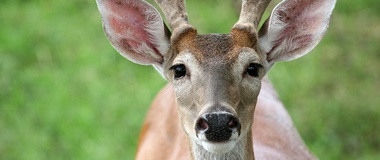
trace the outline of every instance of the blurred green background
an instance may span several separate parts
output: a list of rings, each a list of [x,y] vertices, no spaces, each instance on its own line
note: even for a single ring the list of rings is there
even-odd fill
[[[99,160],[134,159],[139,132],[146,112],[156,93],[166,83],[152,67],[135,65],[122,57],[111,47],[102,30],[101,19],[94,1],[65,0],[61,1],[31,0],[0,0],[0,160]],[[291,115],[303,138],[312,151],[322,159],[380,159],[380,10],[380,1],[376,0],[356,1],[338,0],[331,22],[329,30],[322,42],[308,55],[300,59],[287,63],[282,62],[274,66],[269,75]],[[231,1],[187,1],[190,20],[202,33],[227,33],[237,20],[238,14]]]

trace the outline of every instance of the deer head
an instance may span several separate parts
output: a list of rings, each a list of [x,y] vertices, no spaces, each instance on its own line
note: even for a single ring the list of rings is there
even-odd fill
[[[196,29],[189,24],[184,0],[156,0],[165,15],[172,32],[165,25],[159,13],[153,6],[142,0],[96,0],[102,17],[104,30],[110,42],[119,53],[131,61],[143,65],[153,65],[161,75],[167,79],[174,87],[178,112],[183,130],[188,135],[190,148],[194,158],[206,155],[237,157],[244,159],[253,159],[251,132],[254,111],[261,85],[261,80],[275,62],[292,60],[304,55],[317,45],[326,31],[335,0],[284,0],[274,8],[271,15],[260,30],[257,29],[263,13],[271,0],[243,0],[239,21],[233,26],[230,34],[198,34]]]

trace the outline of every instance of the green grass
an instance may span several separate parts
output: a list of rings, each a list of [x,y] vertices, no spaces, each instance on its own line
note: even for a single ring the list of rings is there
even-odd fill
[[[94,160],[133,159],[136,150],[138,135],[146,112],[156,93],[166,82],[150,67],[136,65],[122,58],[111,46],[104,35],[101,26],[101,20],[94,1],[43,1],[1,0],[0,6],[0,159],[9,160],[50,160],[89,159]],[[270,71],[269,76],[277,89],[282,100],[288,109],[303,138],[312,151],[322,159],[380,159],[380,74],[379,70],[380,66],[380,12],[377,7],[380,2],[375,0],[365,1],[338,1],[328,32],[321,44],[307,56],[291,62],[278,64]],[[198,2],[188,1],[188,9],[191,22],[203,33],[226,33],[237,20],[238,14],[226,3],[221,4],[216,1]]]

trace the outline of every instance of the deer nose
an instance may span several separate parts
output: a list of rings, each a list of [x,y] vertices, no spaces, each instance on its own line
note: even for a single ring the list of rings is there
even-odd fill
[[[205,134],[206,139],[213,142],[221,142],[226,141],[230,139],[232,134],[234,131],[238,133],[239,136],[240,134],[240,130],[241,126],[240,123],[236,117],[231,114],[227,113],[213,113],[209,114],[205,114],[198,118],[197,122],[195,127],[197,134],[201,133]]]

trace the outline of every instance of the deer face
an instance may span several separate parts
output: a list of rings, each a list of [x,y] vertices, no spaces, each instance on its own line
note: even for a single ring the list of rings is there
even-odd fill
[[[175,89],[176,98],[181,125],[190,138],[192,142],[196,143],[211,152],[227,152],[235,146],[237,140],[247,133],[251,127],[254,109],[261,84],[261,79],[265,74],[267,66],[266,57],[253,49],[254,44],[249,44],[253,46],[241,46],[239,41],[233,34],[220,34],[202,35],[188,34],[181,38],[181,42],[175,43],[179,45],[173,47],[178,51],[166,73],[167,78],[171,81]]]

